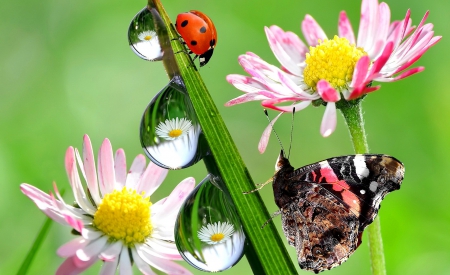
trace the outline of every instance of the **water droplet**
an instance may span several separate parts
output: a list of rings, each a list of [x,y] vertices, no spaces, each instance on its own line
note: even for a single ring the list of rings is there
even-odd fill
[[[176,76],[153,98],[144,112],[141,122],[140,129],[140,135],[141,143],[147,156],[156,164],[167,169],[177,169],[189,167],[197,162],[206,154],[207,144],[203,136],[198,120],[191,102],[180,76]]]
[[[165,28],[164,24],[161,26],[159,15],[155,9],[145,7],[132,19],[128,31],[128,37],[130,46],[134,53],[136,53],[140,58],[151,61],[157,61],[162,60],[163,52],[160,41],[166,38],[160,37],[162,33],[160,30],[161,27]],[[170,41],[167,35],[167,39]]]
[[[242,257],[244,250],[245,237],[239,217],[234,206],[228,196],[220,189],[219,180],[209,175],[192,191],[180,209],[175,227],[175,241],[178,249],[182,257],[190,264],[194,267],[202,271],[215,272],[226,270],[236,264]]]

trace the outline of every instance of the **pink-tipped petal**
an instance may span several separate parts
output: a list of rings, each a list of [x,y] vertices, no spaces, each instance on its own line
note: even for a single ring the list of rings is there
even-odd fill
[[[336,127],[337,120],[335,103],[333,102],[328,102],[325,111],[322,121],[320,129],[320,132],[323,137],[327,137],[333,133]]]
[[[394,78],[384,78],[376,79],[377,81],[382,82],[392,82],[400,80],[415,74],[421,72],[426,68],[423,67],[416,67],[402,73]]]
[[[323,40],[328,38],[327,37],[324,31],[314,19],[314,18],[309,15],[306,15],[304,20],[302,22],[301,28],[307,42],[310,46],[316,46],[319,42],[319,40]]]
[[[319,98],[320,97],[316,94],[318,93],[310,94],[300,89],[300,87],[294,83],[294,81],[290,78],[283,72],[279,70],[278,75],[279,79],[282,85],[294,93],[298,95],[298,99],[296,100],[315,100]]]
[[[375,61],[372,66],[368,75],[368,79],[371,79],[372,76],[378,73],[382,70],[383,67],[389,59],[392,53],[394,44],[393,42],[388,42],[380,57],[376,60]]]
[[[371,46],[371,40],[374,34],[377,24],[378,2],[377,0],[363,0],[361,5],[361,9],[360,22],[357,41],[357,46],[365,49]]]
[[[264,131],[261,137],[258,145],[258,149],[261,154],[264,153],[268,144],[270,136],[272,132],[272,129],[274,124],[277,120],[284,112],[282,112],[276,116],[269,124]]]
[[[147,263],[142,259],[141,258],[135,248],[131,250],[134,262],[139,270],[140,271],[145,275],[156,275],[155,271],[154,273],[153,271],[148,263]]]
[[[287,106],[276,106],[275,104],[281,103],[284,102],[288,102],[292,101],[295,102],[299,99],[295,98],[278,98],[280,99],[275,99],[265,100],[261,103],[264,107],[279,111],[286,112],[292,112],[295,107],[296,112],[297,111],[302,110],[311,104],[311,101],[301,101],[300,103],[294,104]]]
[[[109,246],[102,251],[99,256],[102,260],[108,261],[112,261],[114,259],[119,258],[119,256],[123,246],[122,242],[115,242],[110,244],[109,245]]]
[[[353,100],[360,97],[365,94],[367,94],[374,91],[379,90],[381,86],[374,86],[372,87],[361,87],[357,89],[354,89],[349,95],[347,99],[349,102],[349,100]]]
[[[91,195],[95,203],[98,205],[101,201],[98,184],[97,179],[97,175],[96,171],[95,162],[92,146],[89,136],[85,134],[83,137],[83,165],[86,177],[88,187]]]
[[[413,31],[413,27],[411,27],[412,23],[412,21],[410,17],[411,12],[409,8],[406,13],[405,18],[403,20],[403,25],[402,30],[403,28],[402,34],[402,38],[403,38],[410,34],[411,31]]]
[[[251,77],[234,74],[231,74],[226,77],[226,80],[236,88],[240,90],[245,93],[251,93],[256,92],[260,90],[265,90],[268,88],[267,87],[257,80]]]
[[[279,37],[278,41],[286,52],[287,52],[296,63],[302,63],[305,59],[305,55],[309,50],[308,48],[295,33],[289,31],[285,32],[279,27],[275,25],[269,27],[270,31],[276,36],[274,37]]]
[[[338,92],[328,83],[328,81],[321,79],[317,84],[317,90],[322,99],[327,102],[336,102],[340,100],[340,96]]]
[[[418,67],[409,70],[402,73],[396,77],[395,76],[394,81],[397,81],[413,75],[421,72],[425,70],[425,68],[423,67]]]
[[[21,191],[34,202],[39,209],[45,214],[53,220],[63,225],[67,225],[67,223],[61,209],[64,209],[64,205],[60,202],[56,200],[55,203],[49,194],[43,192],[37,188],[28,184],[20,184]],[[57,206],[54,206],[56,202]]]
[[[136,189],[139,182],[139,179],[144,171],[146,167],[146,159],[142,154],[138,154],[140,155],[137,155],[132,164],[128,172],[126,183],[126,188]]]
[[[53,202],[53,200],[50,195],[31,185],[24,183],[20,185],[20,187],[21,191],[35,203],[39,209],[55,208]]]
[[[391,23],[388,33],[388,37],[386,42],[392,41],[394,44],[394,48],[397,48],[401,41],[403,32],[403,22],[401,21],[395,21]]]
[[[355,39],[354,33],[350,22],[347,16],[345,11],[342,11],[339,16],[338,29],[338,31],[339,37],[343,37],[349,40],[350,44],[356,44]]]
[[[111,144],[108,138],[104,140],[99,151],[98,160],[98,173],[100,189],[103,196],[107,194],[112,192],[115,188],[115,181],[114,168],[113,153]]]
[[[77,167],[76,165],[74,147],[69,147],[66,152],[65,161],[65,165],[67,173],[72,189],[75,199],[77,203],[83,210],[92,215],[95,213],[96,209],[86,195],[79,176]]]
[[[228,107],[252,101],[258,101],[262,100],[267,99],[267,97],[258,93],[248,93],[250,94],[245,94],[231,100],[225,103],[225,106]]]
[[[179,183],[171,193],[166,199],[163,206],[161,208],[161,212],[155,214],[152,220],[161,220],[161,221],[174,218],[177,214],[179,209],[186,198],[194,188],[195,184],[195,178],[189,177]]]
[[[145,197],[151,196],[154,192],[161,184],[166,177],[168,173],[168,170],[160,167],[154,163],[150,162],[145,171],[139,180],[139,183],[136,189],[138,193],[145,192]]]
[[[301,70],[298,64],[304,60],[304,52],[303,54],[299,51],[307,51],[307,48],[305,46],[298,48],[296,47],[302,44],[298,37],[295,40],[295,36],[288,35],[280,28],[276,26],[272,26],[269,28],[265,27],[265,31],[269,42],[269,46],[281,65],[288,69],[291,73],[297,75],[301,75]]]
[[[84,228],[81,233],[82,233],[81,235],[87,240],[88,240],[92,241],[97,239],[105,235],[104,234],[104,233],[95,229],[94,229],[91,227],[86,227],[88,228]]]
[[[83,228],[83,224],[82,221],[79,220],[74,218],[74,217],[67,215],[64,216],[67,223],[74,229],[79,232],[82,232]]]
[[[110,261],[106,261],[104,262],[100,271],[99,275],[115,275],[118,264],[119,258],[117,257]]]
[[[372,60],[377,58],[385,46],[385,43],[388,35],[390,23],[390,10],[387,4],[383,2],[378,7],[378,11],[377,15],[376,22],[374,22],[375,27],[372,39],[370,40],[370,44],[366,44],[365,50],[368,54]]]
[[[123,149],[118,149],[116,152],[114,162],[114,166],[115,176],[116,182],[119,188],[120,189],[124,187],[126,183],[127,175],[126,157],[125,153]]]
[[[91,242],[84,247],[76,251],[76,256],[82,261],[88,261],[93,258],[96,258],[103,249],[107,243],[107,237],[103,237]]]
[[[177,248],[172,244],[157,238],[150,238],[145,244],[141,245],[136,245],[137,250],[138,249],[151,249],[157,253],[154,255],[159,255],[164,258],[172,260],[181,260],[182,258]]]
[[[72,256],[75,255],[77,250],[81,249],[87,245],[87,241],[82,237],[78,237],[60,246],[57,250],[57,255],[64,258],[67,258]]]
[[[137,252],[141,258],[143,260],[155,268],[165,273],[170,274],[176,274],[191,275],[192,273],[185,268],[169,260],[153,256],[142,250],[137,250]]]
[[[359,89],[365,86],[365,81],[368,74],[368,70],[370,65],[370,58],[367,56],[362,56],[358,61],[355,67],[351,84],[350,86],[356,88],[354,89]]]
[[[85,270],[95,263],[96,259],[94,258],[88,261],[83,262],[78,259],[76,255],[66,259],[60,266],[56,272],[56,275],[75,275],[80,274]]]
[[[123,246],[120,256],[119,263],[119,274],[132,274],[132,267],[130,257],[127,246]]]

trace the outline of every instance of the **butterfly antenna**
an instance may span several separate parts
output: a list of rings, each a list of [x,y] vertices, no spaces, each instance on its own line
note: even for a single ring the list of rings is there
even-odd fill
[[[289,147],[288,156],[287,158],[289,159],[291,149],[292,145],[293,133],[294,117],[295,111],[295,107],[293,107],[292,116],[291,128],[290,135],[290,140]]]
[[[273,178],[271,178],[265,182],[261,184],[257,184],[258,187],[256,189],[244,192],[243,193],[243,194],[247,195],[245,194],[249,194],[260,190],[266,185],[269,183],[271,183],[273,180]]]
[[[282,212],[281,208],[280,210],[272,214],[269,220],[266,221],[261,227],[262,230],[269,222],[273,220],[273,218],[274,218],[282,213]]]
[[[266,109],[264,109],[264,112],[269,122],[272,127],[272,131],[275,135],[279,143],[282,150],[284,151],[284,149],[280,139],[275,130],[272,122],[270,118]]]

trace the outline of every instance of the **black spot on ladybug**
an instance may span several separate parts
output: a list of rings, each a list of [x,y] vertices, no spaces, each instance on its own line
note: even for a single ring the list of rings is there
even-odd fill
[[[181,24],[181,27],[186,27],[188,24],[188,20],[184,20]]]
[[[210,46],[213,47],[216,43],[215,39],[212,39],[210,42]]]
[[[189,43],[193,46],[196,46],[197,45],[197,41],[195,40],[193,40]]]
[[[205,33],[206,31],[206,27],[204,26],[199,29],[200,33]]]

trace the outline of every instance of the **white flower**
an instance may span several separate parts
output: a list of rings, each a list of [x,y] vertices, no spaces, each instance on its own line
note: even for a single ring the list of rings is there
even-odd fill
[[[70,226],[80,233],[80,236],[58,248],[57,255],[67,258],[55,274],[79,274],[98,260],[105,261],[99,274],[115,274],[118,268],[120,274],[132,274],[132,262],[144,274],[153,274],[152,267],[169,274],[191,274],[188,270],[171,260],[182,260],[174,242],[174,228],[176,217],[183,201],[194,188],[195,180],[191,178],[184,179],[172,192],[169,196],[153,204],[150,201],[150,197],[167,175],[167,171],[152,163],[146,167],[146,158],[139,154],[132,163],[131,168],[127,171],[125,152],[120,148],[113,157],[112,147],[109,140],[105,139],[99,151],[97,175],[91,142],[85,134],[82,159],[77,149],[69,147],[66,153],[65,164],[77,207],[65,203],[55,186],[56,199],[53,194],[47,194],[33,186],[26,184],[21,185],[22,192],[27,196],[48,216],[59,223]],[[87,192],[81,181],[77,167],[77,162],[87,186]]]
[[[202,226],[202,227],[198,232],[198,236],[201,241],[212,245],[217,244],[223,243],[228,240],[232,236],[234,232],[234,228],[233,225],[227,222],[221,223],[219,220],[219,222],[211,224],[207,224],[206,226]]]
[[[164,122],[160,122],[158,126],[156,128],[156,133],[158,136],[167,140],[174,140],[180,138],[184,136],[191,130],[192,126],[192,124],[190,120],[184,118],[180,118],[176,117],[178,118],[168,120],[167,118]]]
[[[146,42],[152,43],[156,41],[158,44],[158,38],[156,32],[151,30],[146,30],[148,31],[144,31],[138,34],[138,37],[141,41]]]

